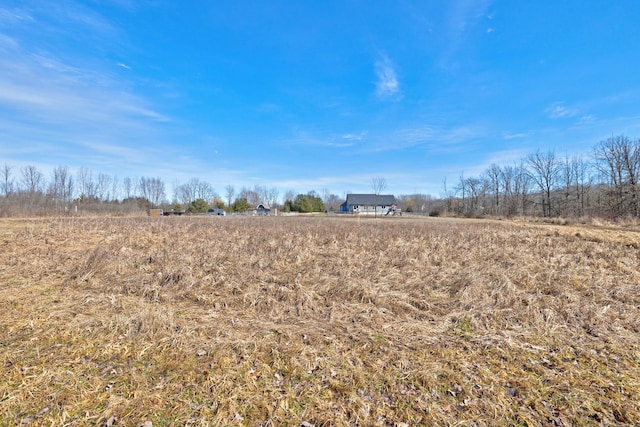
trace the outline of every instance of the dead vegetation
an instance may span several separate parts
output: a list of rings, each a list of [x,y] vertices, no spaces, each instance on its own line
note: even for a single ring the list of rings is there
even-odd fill
[[[417,425],[536,426],[640,425],[640,257],[638,232],[587,227],[444,219],[357,220],[332,218],[92,218],[0,223],[0,425],[250,425],[342,425],[413,426]]]

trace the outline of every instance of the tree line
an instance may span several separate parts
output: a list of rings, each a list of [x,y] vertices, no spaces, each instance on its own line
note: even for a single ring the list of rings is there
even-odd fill
[[[639,217],[640,213],[640,191],[638,181],[640,174],[640,139],[631,139],[621,134],[601,141],[586,156],[561,156],[553,151],[536,151],[512,165],[492,165],[477,177],[466,177],[463,172],[452,186],[444,180],[442,195],[432,213],[447,211],[466,216],[492,215],[499,216],[536,215],[547,217],[566,217],[597,216],[616,218],[627,216]]]
[[[68,166],[56,166],[48,176],[31,164],[18,169],[6,163],[0,169],[0,216],[21,215],[45,215],[75,212],[79,209],[85,212],[102,212],[123,213],[147,210],[153,208],[162,208],[168,210],[182,210],[192,213],[202,213],[211,208],[218,208],[233,212],[244,212],[261,204],[287,211],[309,212],[325,210],[325,201],[332,206],[339,206],[340,197],[327,192],[323,200],[314,192],[296,195],[291,191],[285,192],[283,205],[279,203],[280,194],[278,188],[259,185],[236,188],[233,184],[225,185],[223,195],[219,194],[209,182],[195,177],[183,183],[173,182],[173,195],[168,198],[166,182],[160,177],[126,177],[122,179],[103,173],[96,173],[82,166],[74,174]]]
[[[537,151],[512,164],[506,165],[493,164],[478,176],[466,176],[462,172],[455,183],[443,182],[443,190],[439,197],[422,194],[401,195],[397,197],[399,207],[405,211],[434,215],[446,213],[465,216],[520,216],[537,215],[546,217],[559,216],[563,217],[598,216],[613,218],[628,216],[640,217],[640,138],[632,139],[620,134],[599,142],[587,156],[562,156],[552,151]],[[18,169],[6,163],[0,169],[0,216],[61,214],[79,209],[90,212],[117,212],[145,211],[154,207],[185,210],[192,213],[205,212],[210,208],[220,208],[232,212],[243,212],[262,203],[284,211],[307,212],[338,211],[344,199],[324,188],[320,194],[314,191],[304,194],[287,191],[281,199],[278,188],[259,185],[237,188],[232,184],[225,186],[222,196],[208,182],[195,177],[183,183],[173,182],[173,194],[168,198],[165,181],[158,177],[120,178],[81,167],[74,173],[66,166],[56,166],[48,176],[31,164]]]

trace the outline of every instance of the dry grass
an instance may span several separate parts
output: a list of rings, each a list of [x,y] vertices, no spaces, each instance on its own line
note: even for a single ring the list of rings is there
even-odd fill
[[[154,425],[313,425],[412,426],[416,425],[533,426],[640,425],[640,233],[631,230],[490,221],[439,219],[245,218],[98,218],[0,222],[0,425]]]

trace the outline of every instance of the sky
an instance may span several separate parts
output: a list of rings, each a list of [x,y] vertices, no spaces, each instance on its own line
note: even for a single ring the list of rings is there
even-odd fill
[[[442,194],[444,179],[451,185],[461,176],[478,176],[492,164],[512,165],[537,150],[554,150],[557,155],[588,155],[596,143],[613,135],[640,136],[640,0],[413,0],[221,0],[217,1],[129,0],[0,0],[0,163],[19,168],[33,164],[47,175],[58,165],[123,177],[161,177],[170,189],[195,177],[210,183],[222,195],[226,185],[253,187],[259,185],[297,193],[329,191],[339,195],[372,192],[372,178],[384,177],[388,194]]]

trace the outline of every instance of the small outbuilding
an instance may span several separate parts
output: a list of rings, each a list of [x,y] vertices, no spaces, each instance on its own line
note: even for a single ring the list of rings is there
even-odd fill
[[[268,205],[261,203],[256,208],[256,214],[259,216],[266,216],[271,215],[271,209]]]
[[[342,213],[363,214],[378,214],[385,215],[390,212],[394,212],[396,205],[396,198],[392,195],[360,194],[347,194],[346,201],[340,206],[340,210]]]

